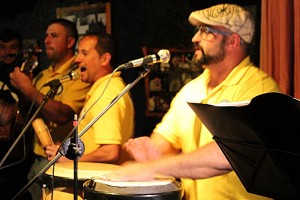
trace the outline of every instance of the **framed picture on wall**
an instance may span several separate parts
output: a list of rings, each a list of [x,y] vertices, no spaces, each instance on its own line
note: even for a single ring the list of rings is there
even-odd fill
[[[89,4],[85,3],[78,6],[64,7],[60,7],[56,9],[56,14],[58,18],[64,18],[69,20],[75,23],[77,27],[78,31],[79,37],[89,32],[96,32],[94,31],[102,32],[111,33],[111,9],[110,2],[105,3]]]

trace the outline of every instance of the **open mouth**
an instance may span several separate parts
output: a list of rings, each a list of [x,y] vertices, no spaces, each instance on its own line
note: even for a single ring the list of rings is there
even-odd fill
[[[81,68],[80,66],[80,71],[83,72],[87,71],[86,70],[86,67],[82,66]]]

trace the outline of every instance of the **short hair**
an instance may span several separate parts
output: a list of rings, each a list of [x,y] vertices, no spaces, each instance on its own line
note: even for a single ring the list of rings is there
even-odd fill
[[[103,55],[104,53],[108,53],[111,55],[111,59],[110,61],[111,67],[115,68],[116,56],[116,49],[115,42],[111,35],[107,33],[93,32],[91,32],[84,35],[83,38],[87,36],[93,36],[97,38],[97,43],[95,48],[99,55]]]
[[[20,33],[16,30],[14,30],[10,28],[7,28],[3,30],[0,33],[0,40],[4,42],[8,42],[13,40],[16,39],[17,39],[17,40],[19,44],[19,47],[21,50],[22,46],[22,39]]]
[[[47,25],[47,27],[48,27],[53,24],[59,24],[63,26],[67,29],[69,36],[69,37],[73,37],[75,39],[75,43],[73,49],[75,51],[76,46],[78,39],[78,31],[76,25],[72,21],[62,18],[54,18],[56,19],[52,19]]]

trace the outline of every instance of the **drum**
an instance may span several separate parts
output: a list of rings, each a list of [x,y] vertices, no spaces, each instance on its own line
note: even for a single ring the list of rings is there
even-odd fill
[[[85,181],[83,185],[83,195],[85,200],[181,200],[183,197],[183,189],[182,185],[173,178],[166,178],[158,179],[154,181],[138,182],[115,182],[100,180],[102,179],[93,178],[93,179]]]
[[[43,200],[47,199],[54,199],[58,199],[69,200],[74,199],[74,162],[66,162],[64,163],[57,163],[46,171],[42,177],[43,187]],[[116,165],[101,163],[82,162],[78,162],[78,168],[77,172],[78,182],[78,200],[83,200],[83,183],[93,177],[101,175],[120,168],[120,166]],[[54,173],[52,172],[54,167]]]

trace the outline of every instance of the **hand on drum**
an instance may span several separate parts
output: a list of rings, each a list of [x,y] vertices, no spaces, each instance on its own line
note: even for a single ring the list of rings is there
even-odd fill
[[[121,182],[122,181],[146,181],[153,180],[157,177],[153,169],[154,169],[150,163],[141,163],[131,162],[127,162],[123,164],[122,163],[122,168],[112,171],[106,174],[101,175],[100,178],[104,180],[111,181]]]
[[[153,142],[152,142],[150,138],[145,136],[146,137],[140,137],[133,139],[129,139],[124,145],[125,150],[129,153],[134,160],[141,162],[149,161],[157,159],[160,155],[160,152]]]
[[[47,156],[48,161],[50,161],[55,157],[60,146],[61,145],[56,144],[55,145],[51,145],[44,147],[44,151]],[[56,161],[59,162],[64,162],[71,161],[64,156],[62,156]]]

